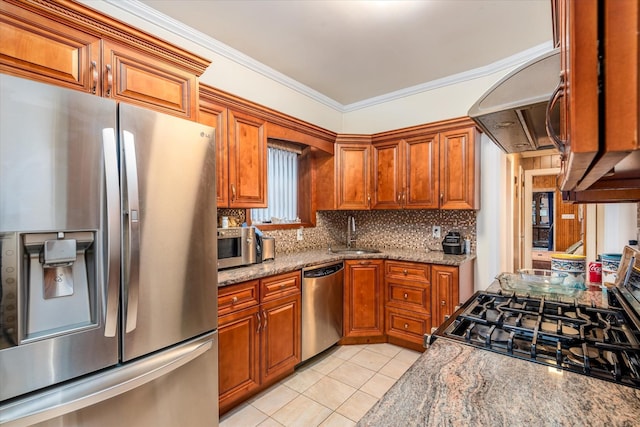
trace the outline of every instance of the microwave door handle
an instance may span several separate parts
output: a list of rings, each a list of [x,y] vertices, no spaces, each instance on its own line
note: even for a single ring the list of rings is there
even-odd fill
[[[126,216],[127,237],[127,243],[125,289],[127,289],[125,298],[126,310],[126,323],[125,332],[128,333],[136,329],[138,304],[139,284],[140,220],[138,188],[137,162],[134,135],[130,132],[123,130],[123,136],[124,158],[126,182],[126,198],[127,208],[124,212]]]
[[[105,276],[106,294],[105,325],[104,336],[113,338],[116,334],[118,315],[120,265],[120,208],[118,168],[115,129],[111,128],[106,128],[102,130],[104,165],[107,219],[106,224],[107,229],[105,234],[106,242],[106,265]]]

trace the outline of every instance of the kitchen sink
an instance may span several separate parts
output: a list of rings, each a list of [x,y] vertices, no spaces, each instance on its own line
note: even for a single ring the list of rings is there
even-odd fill
[[[345,254],[358,255],[367,254],[380,253],[380,251],[376,249],[364,248],[345,248],[335,249],[331,248],[330,247],[329,252],[339,254]]]

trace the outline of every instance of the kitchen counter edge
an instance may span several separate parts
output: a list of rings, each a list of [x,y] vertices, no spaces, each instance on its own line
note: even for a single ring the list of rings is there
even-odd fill
[[[449,255],[439,251],[419,252],[415,250],[395,249],[382,250],[378,253],[369,253],[360,255],[331,253],[326,250],[314,250],[278,255],[275,260],[248,266],[218,271],[218,286],[221,287],[274,275],[285,273],[329,262],[337,262],[349,259],[387,259],[391,260],[455,266],[459,266],[476,258],[476,254],[462,255]]]

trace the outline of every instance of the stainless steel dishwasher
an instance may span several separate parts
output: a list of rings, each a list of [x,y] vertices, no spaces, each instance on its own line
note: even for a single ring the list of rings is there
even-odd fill
[[[302,271],[302,304],[301,361],[304,361],[318,354],[336,343],[343,335],[343,289],[344,269],[343,262],[332,262],[311,267]]]

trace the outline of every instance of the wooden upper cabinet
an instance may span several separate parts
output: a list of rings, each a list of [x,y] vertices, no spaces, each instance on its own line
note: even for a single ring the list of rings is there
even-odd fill
[[[440,137],[440,171],[439,175],[440,209],[479,209],[479,174],[480,168],[478,147],[479,143],[476,133],[475,127],[441,132]]]
[[[572,189],[576,187],[591,164],[599,149],[598,73],[598,39],[597,2],[591,1],[559,0],[558,17],[559,21],[561,56],[561,65],[560,82],[563,86],[561,102],[561,126],[559,138],[565,141],[565,152],[562,177],[560,183],[561,189]],[[570,163],[571,169],[566,168]]]
[[[404,176],[406,181],[404,193],[402,199],[404,208],[430,209],[438,207],[439,169],[439,153],[438,134],[431,133],[426,135],[406,139],[405,144],[404,166],[405,171]]]
[[[92,93],[100,95],[99,72],[101,41],[99,37],[66,26],[58,22],[30,12],[10,3],[0,2],[0,70],[5,73]]]
[[[421,209],[438,208],[438,134],[429,134],[421,136],[380,143],[373,143],[373,192],[372,209],[391,209],[412,208]]]
[[[456,119],[449,121],[380,133],[372,136],[372,209],[479,209],[479,180],[480,166],[478,130],[469,119]],[[345,173],[354,173],[353,168],[350,172],[345,168]]]
[[[638,138],[640,123],[640,83],[638,75],[640,64],[640,3],[636,0],[606,0],[602,1],[556,0],[556,17],[560,35],[561,63],[560,93],[561,97],[561,124],[560,137],[565,143],[560,185],[566,199],[578,202],[620,202],[640,200],[640,142]]]
[[[216,185],[217,207],[227,207],[229,203],[228,168],[229,164],[227,136],[227,109],[223,107],[205,100],[200,99],[199,122],[216,128],[215,142],[216,146]]]
[[[195,117],[197,95],[196,91],[197,85],[195,75],[163,62],[149,55],[145,55],[122,44],[104,40],[103,44],[102,87],[102,95],[116,100],[138,105],[170,114],[187,118]]]
[[[336,172],[336,208],[348,210],[351,209],[369,209],[371,204],[370,176],[371,148],[369,144],[359,144],[337,143],[335,150]]]
[[[404,182],[403,167],[404,166],[401,155],[404,148],[404,140],[398,140],[390,142],[377,144],[372,144],[373,168],[373,194],[371,206],[374,209],[398,209],[402,207],[403,202],[402,198],[405,186]]]
[[[0,71],[5,73],[66,87],[133,104],[189,119],[196,119],[197,113],[198,86],[197,80],[210,62],[75,2],[67,0],[43,0],[36,2],[16,0],[0,0]]]
[[[233,110],[220,103],[219,96],[208,90],[201,89],[199,103],[199,122],[216,128],[216,184],[217,206],[227,208],[261,208],[267,206],[267,145],[266,124],[264,120],[251,115]]]
[[[229,174],[229,208],[262,208],[267,207],[267,137],[265,129],[265,121],[245,114],[228,110]]]

